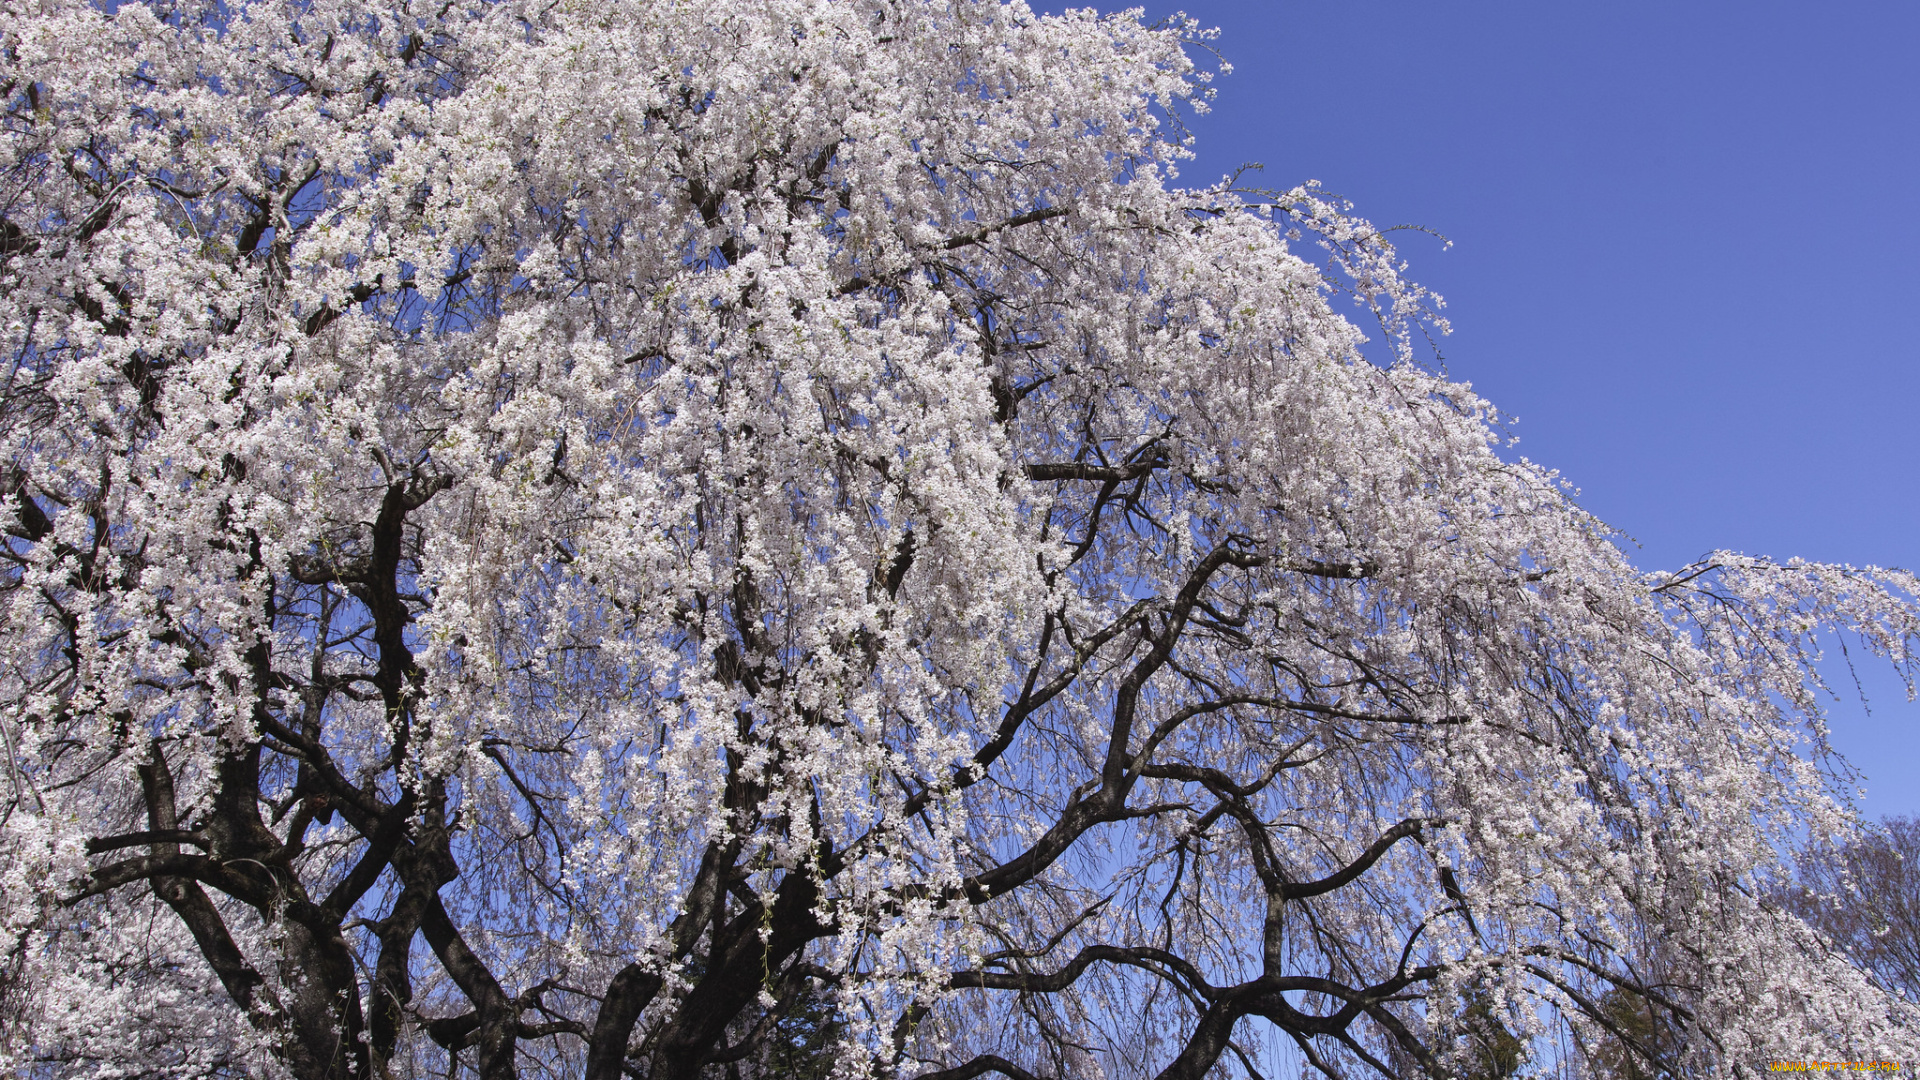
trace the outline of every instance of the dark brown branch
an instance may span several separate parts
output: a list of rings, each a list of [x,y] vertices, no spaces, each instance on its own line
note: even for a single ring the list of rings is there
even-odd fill
[[[1016,1080],[1040,1080],[1036,1075],[997,1055],[985,1054],[980,1055],[961,1065],[952,1068],[921,1074],[914,1080],[968,1080],[989,1073],[998,1073]]]
[[[629,964],[614,977],[607,990],[588,1039],[589,1045],[584,1080],[620,1080],[632,1029],[640,1014],[653,999],[662,985],[662,977],[636,964]]]
[[[1164,466],[1166,462],[1162,456],[1152,455],[1122,465],[1112,466],[1080,462],[1030,463],[1023,466],[1028,478],[1037,481],[1076,480],[1097,481],[1118,483],[1138,478]]]
[[[17,526],[7,531],[31,542],[38,542],[52,532],[53,524],[29,492],[26,474],[18,469],[12,469],[0,483],[0,493],[13,497],[16,501]]]
[[[402,802],[378,817],[378,825],[367,838],[368,847],[354,867],[335,887],[322,904],[322,910],[336,921],[342,918],[376,882],[391,860],[394,851],[404,836],[413,801],[410,797],[403,797]]]
[[[474,1044],[479,1048],[479,1073],[483,1080],[510,1080],[514,1075],[514,1043],[517,1037],[517,1012],[494,976],[481,959],[473,952],[452,922],[436,894],[428,899],[421,923],[421,930],[449,976],[475,1006],[480,1019]]]
[[[1409,837],[1418,837],[1425,826],[1436,823],[1430,819],[1407,819],[1389,829],[1357,859],[1332,875],[1310,882],[1285,885],[1282,890],[1283,899],[1296,900],[1321,895],[1344,886],[1360,876],[1400,840]]]
[[[1179,974],[1192,990],[1209,999],[1219,993],[1191,963],[1167,951],[1150,947],[1122,947],[1107,945],[1094,945],[1082,948],[1071,961],[1053,973],[967,971],[951,974],[949,985],[955,988],[976,988],[1041,993],[1057,993],[1073,985],[1090,965],[1097,961],[1141,968],[1163,977],[1168,970]]]
[[[244,958],[215,906],[190,876],[157,871],[179,859],[208,862],[205,857],[180,855],[176,844],[156,840],[154,853],[145,864],[155,893],[181,920],[233,1001],[283,1058],[293,1075],[304,1077],[338,1076],[347,1071],[343,1057],[353,1055],[354,1072],[364,1073],[366,1062],[355,1047],[342,1046],[337,1038],[331,1052],[312,1045],[310,1039],[288,1038],[286,1010],[265,986],[265,980]],[[158,742],[151,747],[149,760],[139,768],[152,834],[178,833],[174,783]],[[350,1032],[356,1027],[357,1014],[351,1011],[342,1018]]]
[[[303,330],[307,337],[315,336],[357,305],[364,303],[387,290],[380,281],[358,284],[349,289],[340,307],[329,303],[323,305],[312,313],[304,323]],[[448,276],[441,283],[442,291],[450,290],[471,279],[475,271],[469,267]],[[410,277],[401,281],[397,288],[402,290],[414,287],[414,279]]]
[[[369,572],[368,560],[361,558],[339,562],[308,554],[296,554],[289,560],[289,574],[295,580],[306,585],[320,585],[334,582],[363,583]]]
[[[1103,788],[1124,795],[1123,785],[1127,783],[1132,724],[1140,695],[1148,681],[1167,663],[1195,607],[1216,573],[1229,565],[1243,569],[1267,565],[1268,560],[1263,556],[1235,549],[1231,539],[1214,548],[1195,566],[1167,611],[1164,629],[1153,638],[1153,648],[1131,670],[1116,691],[1107,755],[1102,771]]]
[[[422,1026],[432,1040],[445,1049],[458,1050],[467,1046],[471,1035],[479,1026],[478,1012],[470,1011],[453,1017],[435,1018],[427,1020]]]
[[[958,235],[945,241],[943,247],[947,250],[954,250],[962,247],[979,244],[1001,231],[1064,216],[1070,211],[1063,207],[1050,207],[1032,211],[1016,216],[998,224],[985,227],[972,232]]]
[[[86,849],[89,854],[98,854],[130,847],[152,844],[171,844],[188,843],[204,849],[210,844],[203,831],[170,829],[166,830],[149,830],[109,837],[88,839]]]
[[[1334,563],[1310,560],[1282,564],[1287,571],[1304,575],[1336,580],[1359,580],[1368,578],[1378,573],[1378,565],[1370,561],[1362,561],[1355,563]]]
[[[1215,574],[1228,565],[1245,568],[1267,565],[1266,557],[1235,549],[1229,541],[1213,549],[1194,567],[1173,603],[1165,608],[1166,624],[1159,634],[1150,636],[1154,646],[1131,670],[1115,692],[1108,750],[1097,792],[1070,802],[1053,825],[1022,853],[991,869],[972,875],[962,885],[969,902],[979,904],[1031,880],[1054,862],[1092,826],[1126,818],[1125,800],[1139,774],[1130,770],[1131,758],[1128,752],[1131,728],[1140,694],[1149,679],[1167,662],[1199,597]],[[1115,627],[1148,609],[1138,604]]]
[[[133,857],[90,871],[81,882],[79,889],[64,901],[71,906],[86,898],[104,894],[133,882],[162,877],[197,879],[215,876],[215,862],[207,856],[182,854],[176,851]]]

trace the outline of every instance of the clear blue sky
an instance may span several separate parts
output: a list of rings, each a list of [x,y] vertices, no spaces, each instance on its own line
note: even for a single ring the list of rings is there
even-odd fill
[[[1920,6],[1909,3],[1535,3],[1435,0],[1190,0],[1149,5],[1149,19],[1181,9],[1224,32],[1215,44],[1236,71],[1219,81],[1215,111],[1193,123],[1198,154],[1182,179],[1203,184],[1246,161],[1265,164],[1264,187],[1317,179],[1378,224],[1414,223],[1446,234],[1454,246],[1403,232],[1414,277],[1445,296],[1455,333],[1443,342],[1446,368],[1518,419],[1519,453],[1560,470],[1583,490],[1583,503],[1641,544],[1634,557],[1646,568],[1678,566],[1718,547],[1772,556],[1915,567],[1920,559],[1920,148]],[[1920,713],[1890,677],[1868,677],[1871,717],[1853,702],[1835,709],[1836,742],[1867,774],[1869,814],[1920,813]]]

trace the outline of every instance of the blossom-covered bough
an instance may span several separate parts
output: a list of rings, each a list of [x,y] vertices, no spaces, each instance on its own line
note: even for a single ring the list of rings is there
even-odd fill
[[[19,0],[0,17],[6,155],[0,202],[4,559],[0,574],[0,948],[7,1066],[35,1076],[749,1076],[1054,1077],[1254,1073],[1279,1054],[1332,1075],[1453,1076],[1629,1062],[1636,1075],[1749,1074],[1773,1057],[1914,1057],[1920,1021],[1766,898],[1796,843],[1851,833],[1843,765],[1826,755],[1817,649],[1839,631],[1912,673],[1920,623],[1912,574],[1715,556],[1675,574],[1640,574],[1548,471],[1500,458],[1489,407],[1412,358],[1370,363],[1338,306],[1358,298],[1400,346],[1428,306],[1376,231],[1305,189],[1274,198],[1173,186],[1174,116],[1204,96],[1179,26],[973,0],[565,0],[434,3]]]

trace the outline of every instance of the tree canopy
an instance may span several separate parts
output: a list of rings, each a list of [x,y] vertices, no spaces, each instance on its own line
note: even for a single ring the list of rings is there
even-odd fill
[[[1851,838],[1856,821],[1825,736],[1819,646],[1839,632],[1913,678],[1920,614],[1913,574],[1718,554],[1671,572],[1640,572],[1550,470],[1503,456],[1493,408],[1422,362],[1415,344],[1439,326],[1381,232],[1316,192],[1178,186],[1182,114],[1207,100],[1192,26],[980,0],[568,0],[420,4],[373,0],[24,0],[0,18],[6,156],[0,215],[4,547],[0,547],[0,942],[8,1066],[36,1076],[514,1077],[885,1076],[940,1078],[1254,1074],[1277,1048],[1327,1075],[1508,1075],[1565,1047],[1604,1046],[1618,1075],[1705,1075],[1785,1057],[1916,1056],[1920,1018],[1771,898],[1795,847]]]

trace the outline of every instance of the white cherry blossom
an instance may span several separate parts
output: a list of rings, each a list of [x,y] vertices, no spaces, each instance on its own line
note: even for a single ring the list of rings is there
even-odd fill
[[[1309,186],[1277,195],[1179,185],[1180,114],[1206,105],[1194,26],[980,0],[12,2],[0,17],[6,156],[0,191],[4,565],[0,570],[0,983],[8,1067],[33,1077],[775,1076],[800,1045],[839,1077],[1230,1076],[1276,1044],[1330,1076],[1471,1074],[1476,1037],[1498,1024],[1538,1063],[1579,1072],[1602,1047],[1661,1075],[1750,1075],[1772,1058],[1915,1058],[1920,1019],[1767,898],[1796,846],[1853,835],[1847,771],[1826,742],[1819,649],[1834,633],[1914,674],[1920,588],[1912,573],[1716,555],[1677,571],[1643,574],[1548,469],[1502,457],[1493,406],[1421,365],[1413,343],[1443,327],[1380,233]],[[1664,1033],[1646,1042],[1615,1022],[1625,1000]],[[1370,362],[1351,310],[1391,353]]]

